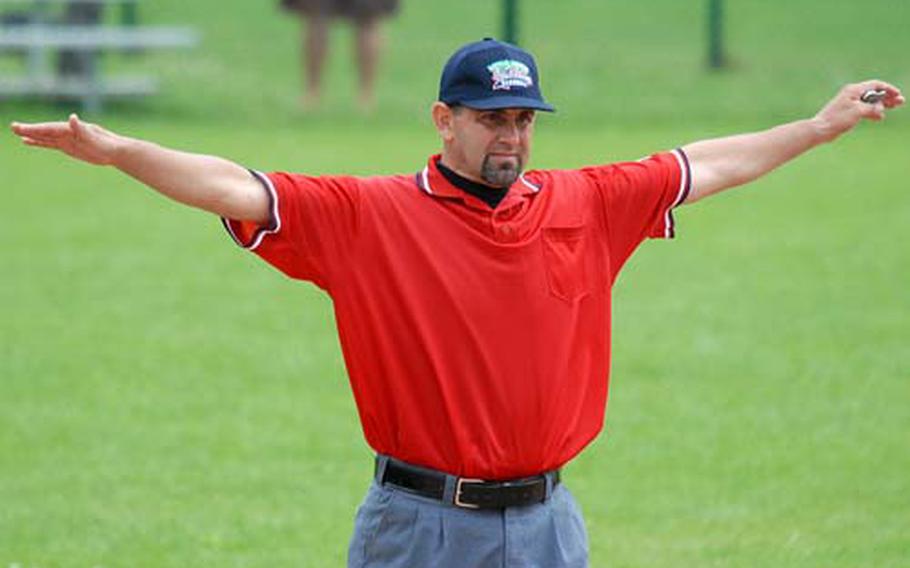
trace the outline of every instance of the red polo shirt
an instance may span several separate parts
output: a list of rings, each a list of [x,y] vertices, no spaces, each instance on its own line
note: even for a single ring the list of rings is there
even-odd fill
[[[451,185],[437,170],[435,155],[417,175],[361,178],[338,176],[313,177],[284,173],[256,174],[269,191],[274,219],[267,228],[233,221],[225,223],[237,241],[291,277],[314,282],[332,297],[341,345],[366,440],[375,451],[412,463],[464,476],[488,479],[520,477],[559,467],[580,452],[601,430],[608,390],[611,285],[625,260],[645,238],[673,236],[671,209],[683,201],[690,185],[685,156],[677,150],[634,162],[564,171],[532,171],[520,177],[496,209]]]

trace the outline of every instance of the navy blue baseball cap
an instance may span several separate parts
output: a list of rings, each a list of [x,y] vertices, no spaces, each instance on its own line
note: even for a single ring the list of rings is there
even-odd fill
[[[538,70],[533,56],[528,52],[516,46],[489,38],[460,47],[444,66],[440,82],[439,100],[449,105],[461,105],[471,108],[483,110],[510,108],[526,108],[552,112],[555,108],[544,100],[540,91]]]

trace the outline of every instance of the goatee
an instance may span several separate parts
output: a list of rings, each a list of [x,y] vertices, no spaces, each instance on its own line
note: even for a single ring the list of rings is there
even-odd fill
[[[481,177],[485,183],[493,187],[504,188],[510,187],[518,178],[522,171],[523,165],[520,158],[515,159],[517,162],[510,160],[503,161],[500,165],[496,166],[491,163],[491,158],[489,155],[484,158],[481,171]]]

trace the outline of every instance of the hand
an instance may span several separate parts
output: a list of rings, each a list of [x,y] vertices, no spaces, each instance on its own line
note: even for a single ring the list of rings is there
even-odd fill
[[[815,117],[814,120],[824,140],[832,140],[853,128],[860,120],[865,119],[877,121],[884,119],[886,109],[892,109],[904,104],[905,99],[900,90],[896,87],[885,82],[877,80],[871,80],[845,86]],[[859,99],[865,92],[872,89],[884,90],[886,94],[884,99],[880,102],[872,104],[863,102]]]
[[[122,145],[122,138],[100,126],[81,121],[76,114],[71,114],[67,122],[52,122],[28,124],[13,122],[10,128],[26,145],[59,150],[72,157],[96,165],[112,165],[118,150]]]

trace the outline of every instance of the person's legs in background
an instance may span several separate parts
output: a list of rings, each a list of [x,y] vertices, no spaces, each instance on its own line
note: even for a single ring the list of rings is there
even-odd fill
[[[324,66],[328,51],[329,24],[330,20],[326,14],[310,14],[305,16],[306,22],[304,29],[305,36],[302,42],[303,52],[301,58],[305,63],[304,74],[306,78],[305,93],[302,99],[302,106],[307,109],[313,109],[319,105],[322,92],[322,79]]]
[[[358,93],[358,103],[362,111],[371,112],[375,105],[375,82],[379,60],[383,44],[381,20],[378,16],[355,20],[355,40],[356,60],[358,71],[359,88]]]
[[[323,75],[329,48],[330,27],[334,19],[342,19],[352,24],[354,37],[353,51],[357,72],[358,91],[356,99],[361,111],[370,112],[375,108],[375,87],[380,57],[384,45],[383,20],[396,13],[398,0],[281,0],[282,7],[299,15],[302,24],[301,41],[301,57],[304,80],[304,93],[300,100],[304,109],[313,110],[320,105],[323,92]]]

